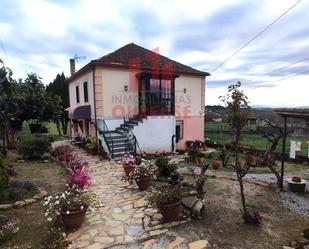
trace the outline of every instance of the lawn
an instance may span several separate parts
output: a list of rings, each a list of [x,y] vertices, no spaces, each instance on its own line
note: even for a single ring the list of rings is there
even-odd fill
[[[13,248],[19,248],[23,249],[30,248],[46,248],[44,244],[46,240],[46,235],[48,230],[46,220],[44,216],[44,209],[41,201],[24,207],[19,209],[14,209],[6,211],[1,211],[1,214],[16,217],[20,220],[20,229],[18,233],[9,240],[0,245],[0,249]],[[46,190],[49,194],[63,189],[65,185],[64,182],[64,171],[63,167],[54,162],[43,163],[33,162],[19,162],[17,161],[19,157],[14,151],[9,151],[7,160],[11,160],[17,173],[17,177],[11,177],[10,180],[29,181]]]
[[[219,123],[207,122],[205,129],[205,136],[215,143],[220,144],[228,144],[232,142],[232,136],[229,128],[227,124],[223,123]],[[241,143],[242,145],[249,148],[253,147],[260,150],[264,150],[268,148],[269,144],[268,140],[260,134],[256,134],[246,133],[242,136]],[[302,141],[302,147],[300,152],[297,152],[297,154],[306,156],[308,153],[308,146],[307,142],[309,141],[309,133],[307,137],[298,137],[288,136],[287,139],[286,153],[289,153],[290,142],[291,140],[296,141]],[[278,146],[276,151],[279,152],[281,151],[282,142],[280,142]]]

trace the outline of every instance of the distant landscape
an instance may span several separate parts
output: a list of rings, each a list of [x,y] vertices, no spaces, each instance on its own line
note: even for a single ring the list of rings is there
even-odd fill
[[[261,150],[265,150],[269,146],[269,142],[262,135],[258,130],[258,127],[263,126],[265,120],[270,120],[271,122],[282,126],[283,122],[282,118],[271,108],[253,108],[251,115],[252,121],[247,127],[242,138],[242,146],[249,148],[253,148]],[[226,121],[226,108],[219,105],[205,106],[205,137],[208,142],[216,144],[228,144],[232,142],[232,133],[230,127]],[[286,153],[289,153],[290,140],[301,141],[302,143],[302,150],[298,153],[301,155],[307,155],[307,141],[309,141],[309,126],[306,122],[302,120],[288,119],[288,125],[289,129],[294,130],[292,134],[288,136],[287,141]],[[277,148],[278,153],[281,149],[281,142]]]

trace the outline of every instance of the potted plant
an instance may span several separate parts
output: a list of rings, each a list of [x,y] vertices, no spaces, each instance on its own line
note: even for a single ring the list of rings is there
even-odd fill
[[[42,128],[42,124],[40,123],[30,123],[29,126],[31,133],[40,133]]]
[[[135,166],[133,171],[129,174],[129,181],[131,182],[135,181],[141,191],[147,190],[151,185],[151,182],[154,175],[154,170],[153,165],[150,161],[143,159],[142,160],[140,164]]]
[[[289,188],[292,192],[303,193],[305,192],[306,186],[306,181],[297,176],[295,176],[289,179],[287,179],[288,184]]]
[[[122,163],[126,176],[129,177],[129,174],[134,170],[135,164],[136,161],[134,156],[131,154],[125,154],[122,159]]]
[[[205,155],[201,152],[195,149],[192,149],[188,151],[189,160],[194,163],[196,164],[200,164],[201,162],[201,160]]]
[[[63,224],[66,229],[75,229],[80,227],[83,221],[88,208],[93,208],[99,207],[100,202],[98,202],[95,194],[87,189],[91,184],[91,179],[84,159],[78,155],[74,155],[70,163],[68,169],[67,167],[68,172],[66,176],[66,187],[65,191],[57,193],[49,197],[45,198],[44,206],[46,206],[46,210],[45,215],[50,222],[55,221],[61,217]]]
[[[216,153],[212,152],[214,153],[210,153],[209,156],[210,159],[211,157],[211,163],[212,167],[214,170],[218,170],[220,168],[221,164],[220,156]]]
[[[59,192],[51,196],[46,197],[43,204],[46,207],[45,216],[49,222],[54,222],[58,219],[61,218],[65,228],[69,230],[79,228],[83,222],[88,208],[93,207],[95,208],[99,206],[99,204],[94,193],[82,188],[77,185],[67,186],[64,192]]]
[[[183,192],[181,188],[180,184],[173,185],[167,184],[163,184],[158,186],[157,186],[148,198],[150,204],[157,206],[157,207],[164,218],[166,222],[173,221],[178,220],[181,209],[181,201],[183,196]]]
[[[16,119],[12,119],[14,118],[10,119],[10,122],[9,120],[11,130],[16,131],[21,131],[22,129],[22,127],[23,121]]]
[[[92,136],[88,136],[90,137],[85,138],[85,150],[91,155],[96,155],[98,151],[98,147],[96,139],[96,137]]]

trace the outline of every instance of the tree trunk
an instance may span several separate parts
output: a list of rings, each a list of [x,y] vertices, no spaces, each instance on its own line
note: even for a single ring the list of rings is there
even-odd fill
[[[56,125],[58,132],[59,136],[61,136],[61,132],[60,125],[59,121],[56,121]]]

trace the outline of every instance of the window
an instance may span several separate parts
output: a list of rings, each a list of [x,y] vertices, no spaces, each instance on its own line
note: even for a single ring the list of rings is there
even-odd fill
[[[80,102],[79,95],[79,88],[80,87],[76,86],[76,102],[79,103]]]
[[[85,82],[83,83],[84,97],[84,102],[88,102],[88,86],[87,82]]]
[[[176,144],[179,140],[183,139],[183,120],[177,120],[176,123]]]

